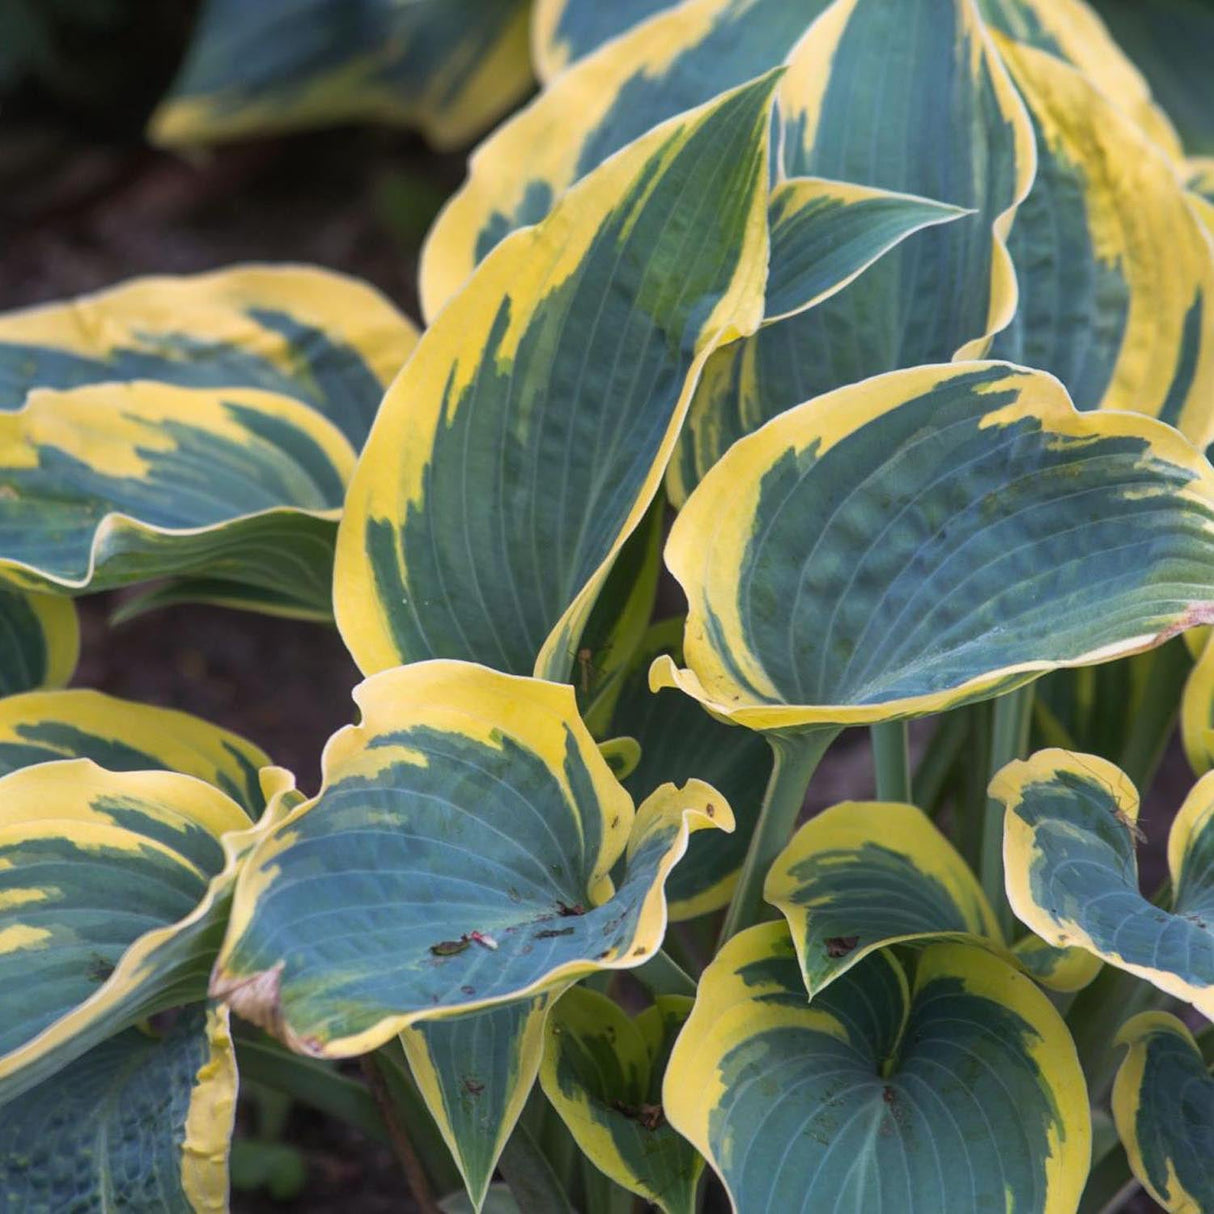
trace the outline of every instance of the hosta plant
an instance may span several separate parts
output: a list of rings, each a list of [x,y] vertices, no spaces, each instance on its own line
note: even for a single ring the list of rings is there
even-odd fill
[[[775,1214],[791,1210],[1045,1214],[1111,1211],[1139,1184],[1169,1211],[1214,1211],[1214,888],[1214,552],[1214,264],[1207,179],[1137,70],[1084,0],[537,0],[529,20],[539,94],[484,142],[428,238],[421,267],[424,332],[368,287],[317,268],[244,266],[196,278],[143,280],[0,320],[0,977],[0,1205],[15,1209],[223,1210],[228,1200],[228,1151],[241,1075],[394,1143],[420,1209]],[[455,141],[487,116],[484,77],[525,5],[444,25],[428,4],[364,4],[364,43],[325,42],[324,5],[211,6],[160,136],[183,141],[332,115],[394,113]],[[138,585],[122,612],[152,630],[157,606],[182,600],[331,622],[362,672],[353,722],[330,739],[314,796],[252,744],[197,718],[67,689],[80,643],[72,596]],[[1183,704],[1184,744],[1199,779],[1170,826],[1164,886],[1140,888],[1138,809]],[[868,732],[875,779],[802,822],[810,779],[850,726]],[[467,43],[450,78],[408,40],[379,39],[375,22],[428,17]],[[273,11],[283,20],[280,60],[224,54]]]

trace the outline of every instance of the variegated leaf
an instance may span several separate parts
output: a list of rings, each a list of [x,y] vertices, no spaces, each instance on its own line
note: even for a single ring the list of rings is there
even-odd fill
[[[1019,283],[1019,302],[1014,321],[996,338],[991,354],[1052,372],[1062,380],[1079,408],[1129,409],[1161,417],[1203,448],[1214,438],[1214,249],[1177,178],[1175,162],[1087,78],[1049,53],[1001,41],[1005,61],[1032,115],[1037,136],[1038,168],[1033,190],[1018,212],[1008,241]]]
[[[735,935],[704,974],[693,1012],[672,1053],[664,1088],[664,1107],[670,1122],[706,1156],[728,1189],[735,1210],[753,1214],[782,1214],[789,1210],[850,1209],[901,1214],[967,1214],[986,1210],[1023,1214],[1074,1214],[1087,1176],[1090,1151],[1090,1117],[1086,1089],[1072,1040],[1057,1012],[1031,980],[982,948],[954,943],[932,945],[920,956],[912,981],[889,952],[875,952],[807,1003],[791,939],[784,924],[764,924]]]
[[[963,209],[950,221],[913,232],[841,290],[807,311],[799,312],[717,352],[707,368],[667,483],[677,506],[732,443],[770,419],[820,393],[898,368],[984,355],[990,337],[1012,320],[1016,301],[1015,277],[1005,243],[1017,207],[1029,192],[1034,170],[1033,133],[1027,113],[970,0],[841,0],[822,15],[792,52],[777,104],[782,120],[781,173],[790,178],[812,175],[910,195]]]
[[[571,671],[583,626],[612,561],[654,500],[704,358],[721,342],[755,327],[761,318],[766,239],[764,196],[770,99],[777,79],[772,74],[654,130],[578,184],[544,222],[500,246],[430,329],[386,398],[351,485],[339,541],[335,596],[338,622],[347,645],[366,674],[430,656],[474,660],[506,671],[564,680]]]
[[[440,149],[463,145],[524,96],[531,82],[528,39],[528,0],[280,0],[250,4],[242,0],[207,0],[190,51],[170,94],[153,116],[149,132],[154,141],[175,147],[362,120],[418,127]]]
[[[182,1011],[161,1036],[134,1027],[106,1040],[16,1100],[0,1107],[0,1206],[11,1211],[130,1211],[134,1214],[223,1214],[228,1208],[228,1152],[235,1117],[237,1074],[226,1009],[209,1010],[196,1004]]]
[[[33,392],[19,411],[0,414],[0,569],[29,587],[74,592],[104,589],[162,576],[197,574],[280,592],[315,615],[328,615],[336,523],[355,455],[344,435],[314,409],[289,397],[253,389],[186,389],[147,380]]]
[[[109,773],[85,759],[43,764],[16,771],[0,780],[0,982],[6,992],[4,1023],[0,1025],[0,1103],[7,1103],[42,1082],[104,1040],[156,1012],[198,1000],[205,993],[208,969],[219,947],[237,861],[256,833],[244,811],[217,789],[186,775],[163,772]]]
[[[67,389],[94,383],[146,380],[192,388],[254,388],[295,398],[327,417],[357,450],[362,445],[386,387],[418,340],[415,327],[375,289],[347,276],[309,266],[244,265],[192,276],[138,278],[95,294],[0,316],[0,408],[17,409],[36,388]]]
[[[1115,1121],[1136,1177],[1168,1214],[1200,1214],[1214,1207],[1214,1081],[1190,1032],[1181,1021],[1160,1011],[1139,1014],[1123,1026],[1117,1042],[1130,1048],[1117,1075],[1112,1098]]]
[[[734,446],[692,495],[671,531],[665,558],[691,604],[681,671],[666,657],[650,671],[653,686],[678,686],[722,717],[763,731],[856,724],[931,713],[1009,690],[1052,668],[1097,663],[1150,648],[1214,612],[1214,471],[1180,434],[1152,418],[1109,411],[1078,413],[1054,378],[998,363],[957,363],[893,373],[824,396],[786,413]]]
[[[980,11],[991,26],[1015,42],[1047,52],[1081,71],[1108,98],[1115,103],[1174,159],[1182,158],[1181,141],[1167,116],[1154,101],[1146,78],[1119,46],[1087,0],[978,0]]]
[[[638,650],[619,697],[610,731],[635,738],[640,746],[640,762],[623,783],[638,803],[669,779],[677,783],[698,777],[721,791],[734,811],[737,830],[702,832],[691,838],[687,854],[666,883],[671,919],[684,920],[717,911],[728,903],[745,859],[772,767],[772,752],[763,739],[751,731],[728,726],[705,713],[694,701],[669,689],[652,693],[647,684],[647,669],[659,654],[681,655],[682,619],[668,619],[652,627]]]
[[[417,1086],[459,1169],[475,1212],[481,1210],[486,1200],[495,1168],[535,1083],[541,1063],[544,1027],[556,990],[469,1014],[423,1021],[401,1031],[400,1039]]]
[[[548,1020],[540,1078],[544,1091],[586,1157],[611,1180],[668,1214],[694,1214],[698,1181],[703,1168],[703,1159],[666,1121],[661,1102],[666,1062],[675,1037],[691,1009],[691,999],[667,996],[633,1021],[608,997],[583,987],[574,987],[557,1003]]]
[[[0,700],[0,776],[31,765],[67,759],[89,759],[111,772],[165,770],[193,776],[218,788],[256,819],[266,804],[260,773],[271,761],[262,750],[238,735],[187,713],[115,698],[93,690],[75,689],[24,694]],[[277,775],[267,772],[273,788]]]
[[[471,159],[468,179],[439,216],[423,249],[419,283],[424,315],[432,322],[476,267],[509,233],[544,219],[571,186],[656,125],[706,103],[780,65],[814,18],[827,8],[831,0],[687,0],[615,40],[563,73],[528,106],[477,148]],[[596,7],[618,9],[619,0]]]
[[[1139,891],[1136,851],[1138,796],[1131,782],[1116,766],[1095,756],[1047,749],[1004,768],[991,784],[991,796],[1006,806],[1004,852],[1008,898],[1017,916],[1052,945],[1080,946],[1214,1017],[1214,775],[1208,775],[1196,784],[1173,823],[1168,842],[1168,865],[1172,880],[1171,900],[1160,906]]]
[[[573,687],[510,676],[465,663],[438,661],[401,666],[369,679],[355,691],[362,723],[337,733],[325,751],[323,790],[293,811],[256,849],[241,870],[227,939],[212,981],[212,993],[304,1053],[331,1057],[361,1054],[420,1021],[499,1006],[555,989],[596,970],[636,967],[659,948],[666,928],[665,882],[696,828],[733,826],[725,800],[706,784],[664,785],[636,813],[577,714]],[[617,890],[607,876],[622,858],[626,866]]]
[[[50,687],[61,687],[69,681],[76,667],[80,646],[80,627],[75,607],[71,600],[63,597],[0,587],[0,697]]]
[[[610,4],[599,0],[534,0],[532,46],[537,71],[542,81],[549,82],[571,63],[584,57],[605,42],[622,34],[656,14],[678,6],[683,0],[611,0]]]

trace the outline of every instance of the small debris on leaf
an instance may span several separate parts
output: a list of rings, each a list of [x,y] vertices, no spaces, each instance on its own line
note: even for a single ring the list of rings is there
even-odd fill
[[[825,944],[827,955],[831,958],[837,959],[845,957],[857,947],[859,940],[859,936],[839,936],[826,939]]]
[[[572,935],[574,931],[573,926],[561,929],[547,929],[539,931],[535,935],[535,939],[548,939],[565,936]]]
[[[646,1130],[655,1131],[665,1124],[664,1108],[660,1105],[644,1104],[633,1106],[620,1101],[612,1101],[611,1107],[622,1115],[637,1122]]]
[[[466,936],[457,941],[443,941],[430,947],[429,951],[436,956],[443,957],[456,955],[465,951],[470,945],[471,941]]]

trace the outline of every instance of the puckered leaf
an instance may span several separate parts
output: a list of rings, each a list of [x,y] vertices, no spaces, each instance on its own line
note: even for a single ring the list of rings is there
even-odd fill
[[[345,484],[354,466],[354,451],[341,433],[314,409],[289,397],[253,389],[185,389],[147,380],[33,392],[20,411],[0,414],[0,565],[14,581],[75,592],[104,589],[157,577],[190,572],[285,593],[317,614],[328,614],[333,547]]]
[[[661,1104],[665,1064],[675,1036],[691,1009],[691,1000],[668,996],[632,1021],[609,997],[577,986],[557,1003],[547,1022],[541,1079],[543,1090],[587,1158],[615,1182],[669,1214],[694,1214],[698,1180],[704,1164],[700,1156],[666,1121]]]
[[[355,691],[363,723],[335,734],[326,750],[322,793],[300,806],[258,847],[241,871],[227,937],[211,991],[303,1053],[329,1057],[362,1053],[421,1020],[501,1005],[555,988],[595,970],[635,967],[659,949],[666,925],[664,882],[697,828],[734,825],[725,799],[700,781],[658,789],[636,813],[577,715],[573,687],[510,676],[465,663],[438,661],[399,667],[368,680]],[[626,852],[626,873],[614,892],[608,874]]]
[[[532,1089],[540,1068],[544,1027],[550,1005],[558,992],[554,991],[476,1012],[421,1022],[401,1031],[400,1039],[418,1087],[461,1173],[474,1210],[482,1210],[496,1166]]]
[[[182,1012],[161,1038],[133,1028],[102,1043],[15,1101],[0,1108],[0,1206],[15,1211],[119,1210],[163,1214],[220,1214],[228,1209],[228,1150],[235,1112],[237,1075],[226,1009],[208,1010],[197,1004]]]
[[[978,0],[981,13],[995,29],[1018,43],[1047,52],[1078,69],[1174,159],[1182,157],[1180,139],[1168,118],[1154,101],[1147,80],[1117,44],[1102,21],[1085,0]]]
[[[1015,276],[1004,244],[1016,210],[1030,189],[1034,165],[1032,124],[970,0],[849,0],[831,6],[792,52],[777,104],[784,123],[780,170],[789,177],[815,176],[908,194],[965,209],[965,214],[910,235],[837,294],[721,350],[711,360],[690,411],[688,424],[667,484],[677,506],[734,441],[810,397],[894,369],[984,354],[988,338],[1009,322],[1016,308]]]
[[[386,387],[415,345],[415,327],[373,288],[346,276],[313,267],[246,265],[193,276],[140,278],[89,296],[0,316],[0,408],[17,409],[36,388],[66,389],[98,382],[148,380],[195,388],[256,388],[296,398],[330,419],[356,449],[362,445]]]
[[[262,750],[238,735],[186,713],[116,698],[89,689],[28,693],[0,700],[0,776],[30,765],[66,759],[85,758],[112,772],[157,770],[176,771],[216,786],[254,817],[260,815],[266,803],[259,774],[271,762]]]
[[[1130,1047],[1113,1087],[1113,1113],[1135,1176],[1169,1214],[1199,1214],[1214,1207],[1214,1076],[1210,1075],[1190,1031],[1178,1019],[1160,1011],[1137,1014],[1123,1026],[1117,1042]]]
[[[208,968],[219,947],[237,859],[255,835],[247,814],[222,792],[192,777],[168,772],[107,773],[87,759],[43,764],[11,773],[0,781],[0,984],[6,992],[4,1021],[0,1026],[0,1102],[6,1102],[43,1081],[101,1041],[157,1011],[197,1000],[205,993]]]
[[[352,483],[340,537],[335,603],[343,638],[365,673],[430,656],[475,660],[509,672],[564,679],[573,665],[577,640],[613,559],[656,495],[702,362],[717,344],[760,323],[765,265],[765,179],[770,99],[777,77],[770,75],[656,129],[580,183],[545,221],[498,248],[427,333],[386,398]]]
[[[1214,154],[1214,87],[1209,70],[1208,50],[1214,37],[1214,11],[1201,0],[1156,0],[1148,7],[1135,0],[1092,0],[1093,6],[1109,26],[1112,34],[1147,78],[1157,100],[1175,124],[1186,150],[1192,154]]]
[[[1035,122],[1039,170],[1031,193],[1018,212],[1008,241],[1019,282],[1019,303],[1014,320],[996,339],[991,353],[1056,373],[1079,408],[1129,409],[1161,417],[1203,448],[1214,436],[1214,249],[1177,178],[1175,162],[1089,80],[1051,54],[1001,41],[1004,58]]]
[[[1095,663],[1149,648],[1209,615],[1214,597],[1214,472],[1183,437],[1156,420],[1127,413],[1078,413],[1054,378],[997,363],[963,363],[898,372],[837,391],[787,413],[736,445],[699,486],[674,524],[665,559],[690,600],[683,670],[660,658],[650,674],[655,686],[678,685],[720,716],[763,730],[869,722],[932,712],[1008,690],[1051,668]]]
[[[983,944],[1052,988],[1072,992],[1088,984],[1100,968],[1100,961],[1084,950],[1056,950],[1040,940],[1009,950],[994,914],[974,874],[958,852],[924,813],[912,805],[887,802],[844,802],[818,814],[798,831],[769,871],[763,896],[787,918],[801,966],[803,981],[811,999],[836,978],[879,948],[911,942],[926,943],[945,938],[960,938]]]
[[[691,839],[686,856],[672,873],[666,887],[671,919],[684,920],[717,910],[728,903],[747,852],[772,767],[772,752],[764,740],[751,731],[728,726],[705,713],[694,701],[669,689],[652,693],[647,686],[647,669],[659,654],[681,655],[682,619],[670,619],[651,627],[623,684],[610,730],[635,738],[640,746],[640,762],[623,783],[638,803],[665,782],[701,778],[722,792],[734,812],[737,830],[700,832]]]
[[[751,1214],[782,1214],[789,1210],[851,1209],[902,1214],[964,1214],[988,1210],[1027,1214],[1074,1214],[1086,1179],[1090,1152],[1090,1117],[1085,1086],[1071,1038],[1056,1010],[1030,980],[982,948],[961,944],[935,944],[920,956],[912,984],[889,952],[874,953],[807,1003],[793,946],[784,924],[764,924],[734,936],[704,974],[694,1010],[673,1051],[664,1086],[664,1109],[672,1124],[705,1154],[728,1188],[735,1209]]]
[[[1172,825],[1168,845],[1168,862],[1172,880],[1170,910],[1149,900],[1139,890],[1136,851],[1138,795],[1127,777],[1114,765],[1095,756],[1047,749],[1004,768],[991,784],[991,795],[1006,806],[1004,850],[1008,898],[1016,914],[1042,938],[1056,945],[1079,945],[1173,995],[1189,1001],[1207,1016],[1214,1016],[1214,775],[1197,782]]]
[[[0,587],[0,697],[47,687],[60,687],[69,681],[76,667],[80,646],[80,628],[74,604],[67,598]]]
[[[456,147],[468,141],[524,96],[530,83],[527,0],[284,0],[250,4],[242,0],[209,0],[202,13],[192,47],[170,94],[152,118],[149,136],[165,145],[188,145],[357,121],[373,121],[419,127],[437,147]]]
[[[543,82],[550,81],[572,62],[582,58],[607,41],[618,36],[655,14],[677,6],[683,0],[614,0],[611,4],[598,0],[536,0],[533,9],[532,47],[537,72]]]
[[[659,123],[701,105],[781,64],[812,20],[828,6],[829,0],[690,0],[631,31],[560,75],[534,102],[485,141],[472,156],[467,181],[438,218],[423,249],[419,280],[423,311],[431,322],[461,287],[478,263],[503,239],[518,228],[540,222],[574,183]],[[623,6],[615,0],[594,7],[613,11]]]

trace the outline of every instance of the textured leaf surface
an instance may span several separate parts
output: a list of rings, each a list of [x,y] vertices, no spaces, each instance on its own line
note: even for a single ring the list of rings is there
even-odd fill
[[[729,808],[714,790],[693,780],[683,791],[665,785],[636,813],[577,715],[572,687],[504,675],[469,664],[441,661],[404,666],[371,678],[355,692],[363,723],[337,733],[326,749],[322,792],[296,809],[257,849],[241,871],[226,943],[212,983],[213,993],[299,1050],[329,1057],[362,1053],[421,1020],[496,1006],[550,990],[597,969],[633,968],[659,948],[667,925],[663,885],[695,828],[733,825]],[[617,890],[607,875],[623,856],[627,866]]]
[[[803,981],[811,999],[841,974],[879,948],[906,943],[930,943],[943,938],[959,938],[983,945],[1056,990],[1075,991],[1092,980],[1101,963],[1084,950],[1057,950],[1032,936],[1010,951],[989,904],[967,863],[926,815],[912,805],[888,802],[842,802],[815,816],[797,832],[769,871],[763,896],[787,918],[800,961]]]
[[[691,1018],[674,1048],[664,1087],[666,1113],[673,1125],[705,1154],[728,1188],[735,1209],[751,1214],[843,1208],[906,1214],[974,1214],[980,1210],[1026,1214],[1074,1214],[1086,1179],[1090,1152],[1090,1119],[1085,1086],[1070,1036],[1054,1008],[1030,980],[981,948],[960,944],[937,944],[922,953],[912,985],[890,953],[874,953],[807,1003],[793,946],[784,924],[764,924],[735,936],[706,971]]]
[[[60,687],[69,681],[76,667],[80,645],[80,629],[75,607],[70,599],[50,595],[24,592],[13,589],[0,589],[0,697],[47,687]]]
[[[166,770],[193,776],[217,787],[254,817],[260,816],[265,803],[259,772],[271,763],[263,751],[241,737],[190,714],[116,698],[91,690],[73,690],[32,693],[0,700],[0,775],[39,763],[83,757],[112,772]]]
[[[432,322],[485,256],[513,230],[542,221],[568,189],[614,154],[658,125],[780,65],[812,20],[828,6],[828,0],[690,0],[633,30],[562,74],[527,107],[484,142],[472,156],[468,179],[437,220],[423,250],[419,284],[424,314]],[[606,12],[622,7],[615,2],[594,6]]]
[[[1168,862],[1173,891],[1169,909],[1154,903],[1140,893],[1135,845],[1139,804],[1134,786],[1116,766],[1094,756],[1048,749],[1005,767],[991,784],[991,795],[1006,806],[1004,850],[1008,897],[1016,914],[1045,940],[1058,945],[1079,945],[1175,996],[1190,1001],[1207,1016],[1214,1015],[1214,777],[1207,776],[1195,786],[1174,821],[1168,840]]]
[[[772,752],[764,740],[751,731],[728,726],[708,715],[692,700],[672,690],[649,691],[646,672],[654,658],[663,653],[680,655],[683,620],[674,618],[651,628],[624,683],[610,731],[635,738],[641,747],[640,762],[623,783],[638,803],[668,780],[679,783],[696,777],[720,790],[735,814],[736,831],[697,832],[690,842],[687,854],[673,872],[666,886],[671,918],[682,921],[726,906],[742,868],[772,767]]]
[[[131,1028],[105,1041],[17,1100],[0,1108],[0,1205],[15,1211],[126,1211],[165,1214],[220,1214],[228,1208],[228,1149],[235,1113],[237,1074],[225,1009],[209,1011],[197,1004],[183,1011],[161,1038]]]
[[[376,290],[350,277],[312,267],[247,265],[194,276],[140,278],[88,296],[0,316],[0,408],[15,409],[37,388],[66,389],[93,383],[149,380],[195,388],[256,388],[296,398],[330,419],[357,450],[363,443],[386,386],[408,356],[418,338],[414,326]]]
[[[816,176],[914,196],[965,209],[969,213],[906,238],[839,293],[720,351],[710,360],[668,483],[677,506],[732,443],[776,415],[826,391],[898,368],[984,354],[988,337],[1008,323],[1015,309],[1015,278],[1004,243],[1017,206],[1030,191],[1034,162],[1032,125],[970,0],[843,0],[816,22],[790,55],[777,105],[783,120],[780,171],[789,178]]]
[[[1203,448],[1214,436],[1214,248],[1190,205],[1171,158],[1091,82],[1050,54],[1004,42],[1005,60],[1033,118],[1037,136],[1038,170],[1032,192],[1018,211],[1009,241],[1019,283],[1019,303],[1014,321],[997,337],[991,353],[1057,374],[1079,408],[1129,409],[1161,417]]]
[[[678,6],[681,0],[614,0],[611,4],[598,0],[537,0],[533,7],[533,54],[541,81],[550,81],[570,63],[582,58],[606,41],[618,36],[656,14]]]
[[[191,777],[169,772],[108,773],[84,759],[36,766],[11,773],[0,781],[0,982],[6,992],[4,1022],[0,1026],[0,1101],[8,1102],[114,1034],[157,1011],[199,999],[205,992],[207,973],[218,948],[237,855],[248,839],[249,817],[223,793]]]
[[[474,1207],[479,1210],[486,1199],[496,1165],[532,1089],[540,1068],[544,1026],[554,993],[547,992],[534,997],[459,1016],[424,1021],[402,1031],[400,1037],[415,1081],[457,1164]]]
[[[811,177],[799,177],[780,182],[772,192],[769,217],[771,250],[764,323],[771,324],[815,305],[844,288],[901,241],[929,227],[950,223],[967,215],[964,209],[911,195]]]
[[[34,392],[20,411],[0,415],[0,565],[30,586],[98,590],[175,573],[196,573],[281,591],[321,612],[329,599],[333,543],[345,485],[354,465],[354,452],[339,430],[310,407],[288,397],[250,389],[192,389],[143,381]]]
[[[1130,1048],[1118,1073],[1113,1092],[1113,1115],[1136,1177],[1169,1214],[1199,1214],[1214,1207],[1214,1081],[1189,1030],[1177,1018],[1157,1011],[1134,1016],[1122,1029],[1118,1041]]]
[[[524,96],[530,83],[527,0],[280,0],[266,4],[229,0],[209,0],[201,15],[192,47],[170,94],[153,117],[149,135],[160,144],[187,145],[358,121],[374,121],[418,127],[437,147],[456,147],[468,141]]]
[[[703,359],[716,344],[759,324],[765,268],[765,181],[769,101],[777,80],[770,75],[653,131],[580,184],[543,223],[501,246],[433,325],[387,396],[351,486],[339,542],[335,608],[344,640],[365,673],[432,656],[473,660],[514,673],[567,678],[583,624],[616,554],[655,497]]]
[[[866,722],[931,712],[1004,691],[1052,667],[1090,664],[1146,649],[1208,615],[1214,594],[1214,473],[1182,437],[1156,420],[1122,412],[1077,413],[1055,379],[999,363],[963,363],[899,372],[840,390],[786,413],[734,447],[701,484],[674,523],[665,561],[688,595],[690,611],[684,647],[687,671],[661,658],[650,674],[655,686],[677,685],[719,714],[758,729]]]
[[[635,1023],[608,997],[586,988],[574,987],[556,1005],[547,1023],[541,1078],[543,1090],[587,1158],[613,1181],[669,1214],[694,1214],[697,1183],[704,1164],[699,1155],[666,1121],[661,1105],[662,1082],[670,1046],[691,1009],[691,1000],[668,997],[644,1012]],[[642,1019],[650,1022],[648,1035],[643,1029]]]

